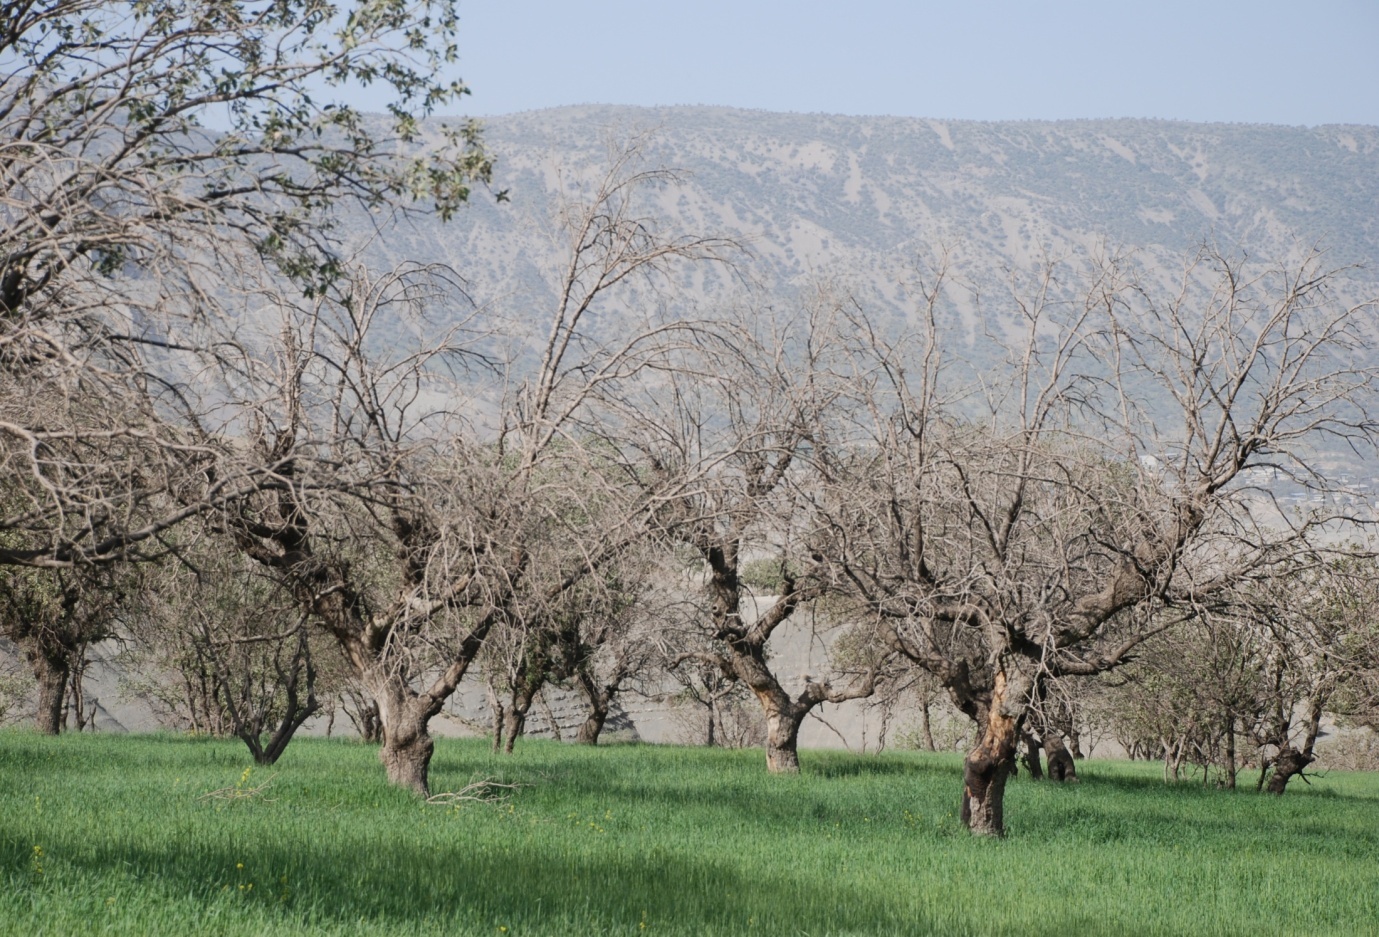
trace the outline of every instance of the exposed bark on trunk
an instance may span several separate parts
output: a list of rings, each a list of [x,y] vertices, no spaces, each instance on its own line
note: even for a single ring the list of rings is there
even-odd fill
[[[766,755],[768,771],[774,774],[789,774],[798,773],[800,769],[797,746],[800,727],[807,711],[791,706],[780,707],[767,704],[767,724]]]
[[[1003,799],[1006,782],[1013,767],[1020,730],[1027,705],[1031,681],[1017,673],[1009,676],[1003,668],[995,673],[991,697],[981,738],[964,761],[964,788],[961,813],[963,821],[974,835],[1004,836]]]
[[[1044,744],[1048,754],[1048,775],[1051,780],[1061,782],[1078,782],[1074,760],[1058,731],[1050,730],[1045,733]]]

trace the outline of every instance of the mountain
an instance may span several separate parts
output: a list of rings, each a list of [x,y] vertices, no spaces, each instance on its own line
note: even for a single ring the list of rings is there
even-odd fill
[[[1370,264],[1352,277],[1357,295],[1379,294],[1379,126],[1292,127],[1137,120],[982,122],[786,114],[704,107],[646,108],[583,106],[524,113],[487,120],[486,143],[500,158],[494,188],[509,190],[510,202],[497,205],[482,195],[447,225],[422,220],[387,236],[389,258],[446,261],[471,280],[478,296],[544,291],[541,272],[560,256],[551,223],[562,180],[590,183],[607,164],[610,150],[643,133],[643,165],[685,170],[684,183],[661,191],[653,207],[668,232],[738,237],[750,245],[753,278],[780,287],[813,276],[838,276],[872,286],[895,303],[893,285],[910,271],[916,258],[946,247],[974,281],[1005,282],[1008,270],[1028,269],[1043,257],[1072,258],[1103,248],[1129,248],[1180,268],[1183,257],[1203,242],[1273,260],[1314,244],[1324,247],[1333,265]],[[710,296],[732,278],[710,270],[694,288]]]

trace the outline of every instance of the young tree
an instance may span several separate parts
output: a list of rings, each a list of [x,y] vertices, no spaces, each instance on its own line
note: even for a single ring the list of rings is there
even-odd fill
[[[878,375],[869,386],[873,416],[865,440],[840,453],[830,554],[856,594],[890,622],[896,649],[943,680],[958,708],[979,722],[982,734],[965,760],[962,814],[975,834],[1002,835],[1004,785],[1041,675],[1090,675],[1116,667],[1142,642],[1281,555],[1312,548],[1309,541],[1337,512],[1323,511],[1278,529],[1276,504],[1251,484],[1250,468],[1267,467],[1323,490],[1335,484],[1317,471],[1316,447],[1336,439],[1357,448],[1371,445],[1377,428],[1369,413],[1376,373],[1362,358],[1364,306],[1335,306],[1329,292],[1334,277],[1312,255],[1296,265],[1264,271],[1207,250],[1189,264],[1176,289],[1168,290],[1160,274],[1115,257],[1099,262],[1075,299],[1048,268],[1028,298],[1015,297],[1024,325],[1007,383],[984,375],[965,389],[954,387],[937,326],[941,276],[927,287],[918,349],[870,338]]]
[[[191,543],[185,536],[177,549],[177,562],[143,568],[137,613],[127,615],[122,635],[126,642],[124,660],[140,677],[127,683],[183,727],[196,731],[241,738],[258,764],[275,764],[301,725],[322,709],[321,701],[336,688],[319,676],[322,660],[334,651],[317,636],[314,641],[291,595],[244,557],[214,537]],[[325,667],[333,675],[340,667]]]

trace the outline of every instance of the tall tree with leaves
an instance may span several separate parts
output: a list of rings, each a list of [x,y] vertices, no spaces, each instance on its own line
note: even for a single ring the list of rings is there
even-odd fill
[[[340,6],[312,0],[60,0],[49,4],[13,3],[0,8],[0,469],[25,495],[0,511],[0,527],[25,531],[24,543],[0,546],[0,562],[55,566],[110,559],[155,538],[188,515],[254,486],[262,476],[225,466],[225,450],[179,432],[189,403],[182,392],[184,376],[235,357],[236,291],[225,273],[262,260],[309,292],[318,291],[340,271],[329,220],[333,207],[350,203],[393,210],[412,203],[448,217],[492,167],[473,123],[443,130],[440,145],[419,147],[418,119],[465,94],[464,84],[443,77],[456,54],[457,15],[454,0],[359,0]],[[349,88],[365,84],[388,91],[388,117],[367,118],[347,101]]]

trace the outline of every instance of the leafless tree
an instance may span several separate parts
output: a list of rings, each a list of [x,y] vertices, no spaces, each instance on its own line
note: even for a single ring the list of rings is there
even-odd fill
[[[823,293],[810,311],[791,320],[765,312],[741,317],[755,322],[730,332],[729,346],[691,378],[673,380],[664,394],[665,414],[649,421],[646,446],[655,464],[697,466],[704,483],[682,498],[671,535],[696,553],[709,609],[702,627],[711,647],[683,649],[678,663],[692,661],[718,668],[725,680],[741,682],[757,699],[765,716],[767,769],[773,772],[798,772],[798,734],[805,717],[823,703],[839,703],[872,695],[885,651],[868,660],[856,657],[835,674],[803,675],[800,690],[792,692],[770,663],[769,641],[787,623],[809,620],[831,632],[828,644],[854,622],[849,614],[837,620],[821,612],[829,581],[811,542],[815,527],[811,496],[816,474],[811,452],[825,443],[830,423],[842,409],[843,387],[834,369],[836,309]],[[747,574],[752,563],[767,571],[755,589]]]
[[[1311,255],[1297,264],[1263,270],[1206,250],[1190,263],[1174,288],[1158,272],[1117,256],[1100,260],[1074,292],[1053,266],[1013,297],[1024,324],[1008,376],[970,376],[960,384],[937,328],[944,270],[927,280],[917,342],[892,344],[858,322],[878,365],[867,391],[873,403],[867,435],[837,455],[839,479],[828,554],[857,595],[893,624],[892,645],[941,679],[958,707],[979,723],[981,735],[965,762],[962,814],[975,834],[1003,833],[1003,792],[1020,734],[1041,676],[1092,675],[1118,666],[1144,641],[1281,556],[1305,549],[1341,511],[1321,511],[1280,526],[1278,504],[1255,482],[1251,469],[1274,470],[1323,490],[1335,484],[1318,471],[1317,447],[1333,442],[1366,448],[1376,432],[1369,411],[1376,374],[1358,353],[1366,344],[1362,323],[1367,306],[1338,306],[1329,294],[1335,278]]]
[[[648,535],[647,541],[629,546],[594,575],[585,577],[551,601],[545,599],[548,590],[536,590],[541,601],[534,607],[517,606],[487,647],[493,687],[506,691],[507,700],[499,703],[501,718],[495,712],[494,747],[510,753],[524,729],[530,707],[548,686],[574,690],[583,698],[587,714],[576,733],[575,742],[596,745],[615,699],[629,685],[649,687],[659,659],[658,646],[669,629],[666,619],[683,600],[656,587],[652,578],[663,570],[654,560],[654,544]]]
[[[605,427],[604,405],[658,366],[687,326],[646,321],[601,342],[587,326],[624,283],[655,284],[683,262],[717,258],[731,246],[714,239],[665,237],[637,205],[640,191],[674,182],[673,174],[635,169],[635,153],[623,153],[581,200],[571,196],[562,215],[569,240],[565,266],[555,278],[556,303],[530,356],[501,357],[494,340],[498,325],[474,320],[460,284],[445,270],[403,269],[375,279],[362,274],[319,294],[310,306],[280,302],[284,317],[268,378],[250,384],[256,395],[241,404],[259,462],[277,481],[224,514],[224,525],[246,553],[279,576],[307,612],[333,635],[378,708],[383,737],[381,755],[391,781],[425,794],[433,744],[426,726],[453,693],[495,628],[530,619],[638,541],[665,495],[623,481],[636,475]],[[483,368],[500,393],[477,392],[446,366]],[[503,324],[523,338],[532,321],[528,314]],[[414,336],[410,351],[395,337]]]
[[[322,709],[321,700],[336,692],[335,684],[318,676],[322,666],[333,677],[341,669],[328,663],[336,650],[318,635],[313,639],[291,595],[258,567],[215,537],[192,541],[184,527],[177,551],[177,561],[142,568],[137,609],[125,617],[121,636],[127,646],[121,660],[131,675],[125,681],[128,688],[181,727],[209,734],[240,737],[258,764],[275,764],[299,728]]]

